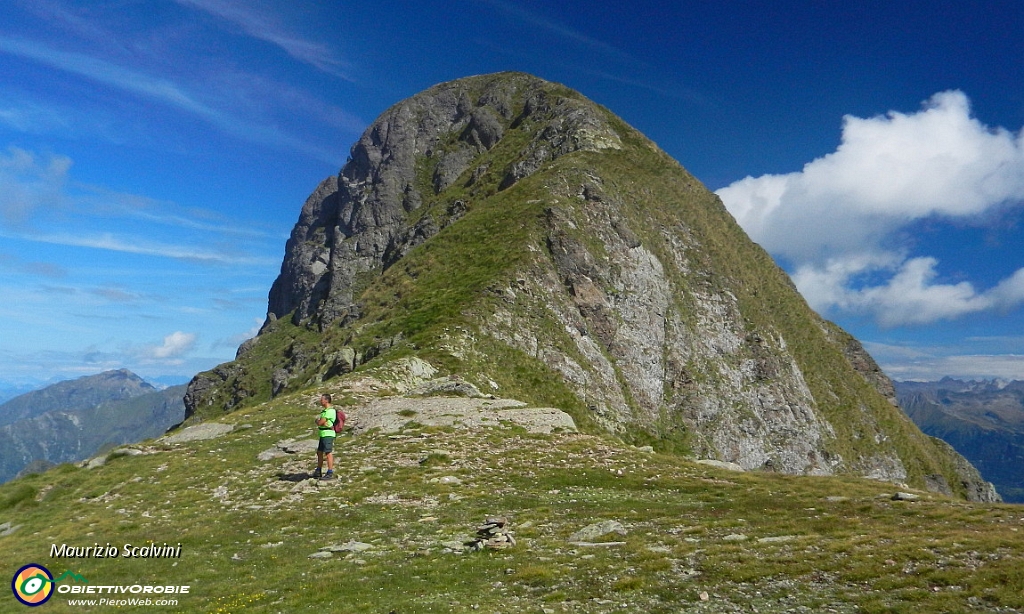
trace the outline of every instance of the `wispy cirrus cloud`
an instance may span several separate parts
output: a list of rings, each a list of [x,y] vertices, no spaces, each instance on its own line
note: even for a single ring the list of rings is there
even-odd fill
[[[87,54],[62,50],[38,42],[16,37],[0,35],[0,52],[19,57],[151,100],[197,117],[232,136],[246,141],[281,146],[334,165],[339,162],[339,154],[312,144],[306,140],[283,131],[273,124],[242,118],[203,101],[202,97],[174,80]],[[14,110],[7,109],[7,123],[13,123],[19,119]],[[349,123],[354,123],[347,118],[342,118]]]
[[[277,263],[276,259],[235,254],[198,248],[194,245],[182,244],[158,243],[144,237],[129,239],[110,233],[102,233],[88,236],[71,234],[36,234],[19,236],[18,239],[71,247],[81,247],[116,252],[165,258],[197,263],[248,266],[272,266]]]
[[[272,238],[272,234],[256,229],[247,229],[245,224],[213,223],[203,219],[203,211],[193,211],[188,216],[172,203],[161,202],[142,196],[116,192],[99,187],[76,184],[71,177],[72,160],[65,156],[55,155],[43,156],[11,146],[6,153],[0,153],[0,237],[56,245],[87,248],[211,264],[271,267],[278,261],[268,257],[248,255],[259,251],[261,239]],[[153,224],[159,224],[175,237],[186,237],[182,240],[164,241],[156,239]],[[144,235],[132,234],[125,222],[141,220],[150,226]],[[109,225],[112,221],[124,231],[91,231],[93,217],[96,224]],[[74,227],[74,231],[61,231],[56,210],[71,219],[62,223]],[[37,266],[39,273],[59,274],[59,268],[47,268],[40,262]],[[199,245],[229,245],[231,250],[203,248]],[[258,240],[242,244],[228,239],[241,237]]]
[[[26,261],[14,254],[4,253],[0,252],[0,270],[6,270],[13,273],[38,278],[59,279],[68,276],[68,271],[63,267],[53,263],[34,261]]]
[[[598,52],[606,56],[620,60],[636,61],[632,56],[603,41],[589,36],[572,28],[560,24],[528,10],[515,3],[502,0],[477,0],[495,9],[516,20],[548,32],[592,51]]]
[[[197,9],[215,16],[236,26],[248,35],[275,45],[297,60],[312,66],[323,72],[348,81],[352,80],[348,73],[348,64],[337,56],[331,48],[325,44],[304,39],[290,32],[281,24],[276,16],[261,10],[249,3],[230,2],[225,0],[176,0],[179,4]]]
[[[80,53],[60,50],[37,42],[20,38],[0,35],[0,52],[32,60],[63,71],[70,72],[95,81],[156,100],[218,123],[226,123],[227,119],[215,110],[203,104],[170,80],[152,76],[142,72],[126,68],[103,59]]]

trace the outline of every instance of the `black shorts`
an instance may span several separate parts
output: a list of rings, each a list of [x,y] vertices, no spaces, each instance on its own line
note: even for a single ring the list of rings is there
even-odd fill
[[[332,453],[335,437],[320,437],[319,440],[317,451],[323,453],[328,454]]]

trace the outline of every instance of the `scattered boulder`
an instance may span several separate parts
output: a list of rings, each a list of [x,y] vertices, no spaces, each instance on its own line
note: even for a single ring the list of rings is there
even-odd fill
[[[316,451],[318,444],[317,439],[299,440],[290,439],[277,442],[273,447],[266,449],[257,455],[257,459],[261,461],[267,461],[276,458],[296,454],[311,454]]]
[[[485,395],[474,385],[464,380],[457,376],[449,376],[428,381],[410,391],[410,395],[427,396],[441,395],[448,396],[455,396],[473,398],[493,398],[493,395]]]
[[[699,464],[710,466],[723,469],[740,472],[745,472],[744,468],[738,464],[730,462],[716,460],[714,459],[700,459],[695,461]]]
[[[321,548],[316,552],[309,555],[308,558],[315,559],[331,559],[335,554],[344,552],[349,553],[365,552],[373,549],[374,545],[352,540],[343,544],[326,546]]]
[[[588,545],[593,542],[611,534],[626,535],[627,531],[619,521],[609,520],[589,525],[577,531],[571,535],[568,541],[575,545]]]
[[[106,464],[107,457],[106,455],[102,455],[87,460],[82,462],[79,466],[88,469],[93,469],[101,467]]]
[[[213,439],[224,435],[232,431],[234,427],[229,424],[209,422],[199,424],[190,426],[180,431],[163,437],[158,440],[164,443],[172,444],[176,444],[194,441]]]
[[[115,449],[108,453],[82,461],[76,466],[87,469],[93,469],[104,466],[108,460],[126,456],[136,456],[156,454],[160,453],[164,450],[151,446],[128,446]]]
[[[374,545],[353,540],[340,545],[334,545],[326,546],[320,549],[321,551],[325,551],[333,553],[348,552],[363,552],[374,549]]]
[[[912,493],[904,492],[897,492],[891,496],[891,500],[896,501],[905,501],[912,502],[921,500],[920,496]]]
[[[456,476],[447,475],[433,478],[429,480],[429,483],[449,485],[462,485],[462,480]]]

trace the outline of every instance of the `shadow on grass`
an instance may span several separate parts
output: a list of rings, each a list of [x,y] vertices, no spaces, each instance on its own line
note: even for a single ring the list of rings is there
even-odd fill
[[[279,473],[277,476],[278,480],[296,483],[304,481],[313,477],[311,472],[302,472],[298,473]]]

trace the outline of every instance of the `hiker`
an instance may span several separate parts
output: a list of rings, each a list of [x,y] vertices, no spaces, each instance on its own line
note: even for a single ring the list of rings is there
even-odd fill
[[[335,475],[333,470],[334,466],[333,448],[336,436],[334,426],[338,419],[338,412],[332,405],[332,396],[326,393],[321,395],[319,402],[323,409],[315,421],[318,428],[319,441],[317,449],[317,467],[312,477],[327,480],[334,479]],[[325,459],[327,467],[326,473],[322,472]]]

